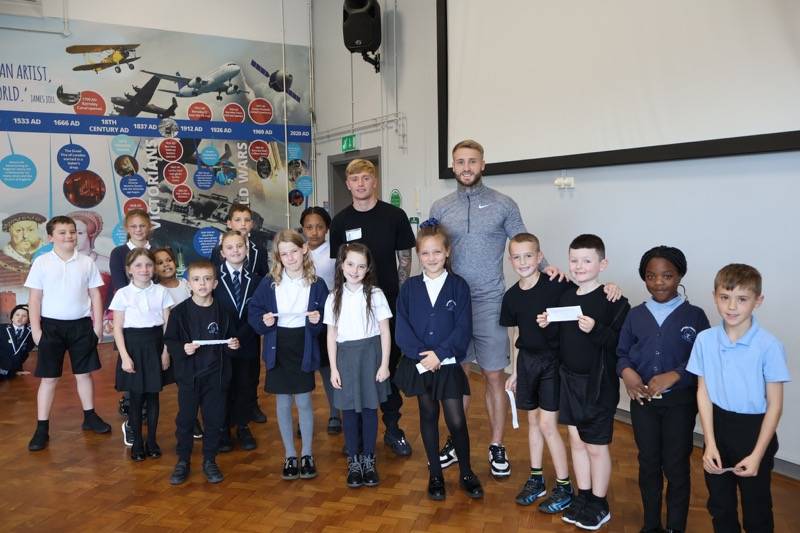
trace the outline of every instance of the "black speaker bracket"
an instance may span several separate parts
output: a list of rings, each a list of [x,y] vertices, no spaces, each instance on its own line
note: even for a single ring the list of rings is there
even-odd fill
[[[374,53],[374,57],[370,57],[368,51],[362,51],[362,56],[363,60],[374,66],[375,72],[378,73],[380,72],[380,53]]]

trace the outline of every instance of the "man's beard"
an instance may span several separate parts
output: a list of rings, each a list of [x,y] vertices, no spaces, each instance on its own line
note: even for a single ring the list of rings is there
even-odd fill
[[[11,246],[17,254],[26,259],[30,261],[33,255],[38,248],[41,243],[41,240],[35,243],[30,241],[25,240],[17,245],[12,244]],[[21,246],[19,245],[28,244],[28,247]]]
[[[463,183],[461,174],[456,174],[456,178],[459,184],[466,187],[473,187],[481,183],[482,175],[479,171],[473,175],[474,177],[473,181],[469,184]]]

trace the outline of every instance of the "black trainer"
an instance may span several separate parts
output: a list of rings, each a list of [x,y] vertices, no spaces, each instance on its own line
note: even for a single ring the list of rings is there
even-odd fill
[[[379,476],[376,467],[376,460],[374,454],[366,454],[360,456],[363,484],[369,487],[373,487],[379,485]]]
[[[318,474],[313,456],[309,455],[301,456],[300,463],[299,475],[301,479],[311,479],[317,477]]]
[[[607,499],[591,496],[591,500],[587,499],[587,501],[577,518],[575,524],[578,527],[585,530],[597,530],[611,519],[611,514],[609,510]]]
[[[391,448],[391,449],[396,455],[401,457],[410,456],[412,452],[411,446],[406,439],[403,431],[397,428],[394,432],[386,431],[384,435],[384,443]]]
[[[203,472],[208,482],[214,484],[219,483],[223,481],[224,477],[215,461],[213,460],[205,460],[203,464]]]
[[[448,436],[445,444],[439,452],[439,459],[442,470],[458,462],[458,458],[454,446],[453,441],[451,436]]]
[[[262,411],[258,405],[256,404],[253,409],[250,417],[251,421],[258,423],[267,423],[267,417]]]
[[[347,457],[348,473],[346,483],[349,488],[357,488],[363,486],[363,478],[362,467],[358,456]]]
[[[477,477],[474,473],[470,472],[470,473],[460,478],[460,484],[461,486],[470,498],[482,498],[484,494],[481,484]]]
[[[523,487],[516,497],[515,500],[517,504],[525,506],[531,505],[539,498],[546,495],[546,489],[544,481],[541,476],[531,476],[526,481]]]
[[[578,491],[578,493],[574,496],[571,505],[562,513],[562,521],[571,524],[575,524],[586,503],[587,495],[584,491]]]
[[[252,450],[257,448],[257,444],[255,440],[249,427],[245,425],[246,426],[239,426],[237,429],[237,439],[241,448],[247,451]]]
[[[570,484],[564,485],[557,483],[553,489],[549,497],[540,503],[538,507],[539,511],[548,514],[555,514],[561,512],[570,507],[574,498],[572,485]]]
[[[38,427],[33,436],[29,442],[28,447],[29,451],[39,451],[43,450],[47,447],[49,439],[49,432],[45,430],[39,430]]]
[[[289,457],[285,459],[281,477],[285,480],[297,480],[300,476],[298,465],[297,457]]]
[[[444,480],[442,476],[431,476],[429,479],[428,488],[427,490],[429,499],[437,501],[443,501],[446,497],[446,492]]]
[[[88,415],[85,415],[83,424],[82,425],[82,430],[90,430],[96,433],[100,434],[111,433],[111,426],[101,419],[95,412]]]
[[[189,461],[179,460],[175,466],[170,478],[170,484],[174,485],[178,485],[184,483],[188,479],[190,471],[190,466]]]

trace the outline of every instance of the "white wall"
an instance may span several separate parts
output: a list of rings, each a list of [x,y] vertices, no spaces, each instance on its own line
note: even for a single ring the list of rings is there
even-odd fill
[[[794,332],[793,306],[800,297],[800,291],[794,283],[794,267],[800,264],[800,250],[794,230],[800,221],[796,204],[800,196],[800,152],[584,169],[568,171],[577,181],[573,191],[559,191],[551,184],[558,173],[520,174],[487,178],[487,184],[517,199],[528,228],[540,236],[549,261],[565,267],[568,242],[580,232],[601,234],[607,244],[610,266],[604,278],[619,283],[634,306],[644,300],[647,294],[637,272],[640,255],[649,247],[659,244],[677,245],[687,254],[689,271],[684,281],[690,300],[705,309],[713,325],[719,322],[711,297],[714,273],[722,266],[733,261],[754,264],[764,275],[765,304],[758,312],[759,320],[785,343],[791,374],[800,381],[800,339]],[[408,119],[407,150],[400,150],[398,137],[391,130],[361,135],[361,148],[382,146],[383,200],[394,187],[402,191],[405,211],[412,217],[416,212],[416,195],[424,219],[433,200],[455,189],[455,181],[437,179],[437,131],[435,3],[429,0],[383,0],[383,72],[378,74],[358,56],[352,56],[356,122],[396,111],[392,12],[397,4],[397,30],[398,108]],[[350,123],[351,115],[351,58],[341,39],[341,1],[313,1],[313,23],[317,129],[322,131]],[[800,413],[800,386],[792,382],[785,387],[784,414],[779,430],[781,447],[777,457],[800,464],[800,426],[795,423]],[[318,144],[317,175],[320,203],[327,197],[326,157],[339,152],[339,140]],[[487,69],[493,66],[476,64],[475,69]],[[514,278],[507,268],[507,281]],[[472,135],[480,141],[480,131]]]

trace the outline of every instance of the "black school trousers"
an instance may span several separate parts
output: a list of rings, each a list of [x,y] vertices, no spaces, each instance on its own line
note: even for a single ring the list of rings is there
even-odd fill
[[[216,371],[194,378],[193,383],[178,382],[178,412],[176,418],[176,453],[179,460],[190,462],[193,444],[193,429],[199,410],[202,414],[204,430],[202,448],[204,461],[214,460],[218,452],[222,429],[225,422],[227,393],[228,383],[223,382],[220,371]]]
[[[740,494],[744,529],[748,533],[765,533],[774,531],[771,491],[771,474],[774,464],[774,457],[778,449],[777,436],[774,436],[767,448],[760,464],[757,477],[740,477],[731,472],[716,475],[705,472],[705,478],[709,493],[708,508],[712,518],[715,533],[739,533],[741,529],[738,519],[737,487]],[[752,452],[757,441],[763,419],[765,414],[744,414],[728,411],[713,405],[713,423],[715,439],[723,467],[732,467]]]
[[[644,530],[661,530],[661,521],[663,478],[668,482],[666,500],[667,507],[666,528],[685,531],[690,501],[690,458],[693,448],[693,432],[697,413],[696,388],[683,388],[664,394],[663,399],[646,402],[642,405],[631,400],[630,407],[634,436],[638,448],[639,472],[639,485],[643,506]]]
[[[258,355],[251,357],[231,357],[232,376],[228,394],[228,410],[225,427],[236,426],[246,426],[250,421],[254,410],[257,405],[257,392],[260,370],[260,359]]]
[[[382,414],[382,418],[387,432],[394,436],[399,438],[400,434],[399,421],[401,417],[400,410],[403,404],[402,396],[393,379],[399,362],[402,355],[400,350],[394,340],[395,322],[394,318],[390,318],[391,346],[389,366],[390,374],[390,393],[386,400],[380,404]]]

